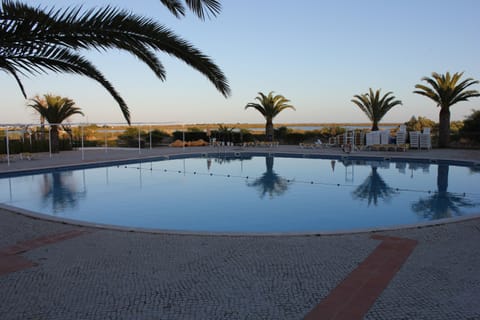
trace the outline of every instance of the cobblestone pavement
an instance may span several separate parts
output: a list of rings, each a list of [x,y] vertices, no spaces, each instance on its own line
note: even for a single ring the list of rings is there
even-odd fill
[[[223,236],[155,234],[87,228],[91,232],[66,240],[38,247],[24,252],[21,256],[37,264],[35,267],[0,275],[0,319],[264,319],[301,319],[345,278],[378,246],[379,241],[371,239],[371,233],[319,236]],[[417,247],[366,315],[365,319],[480,319],[480,218],[436,226],[381,232],[377,234],[414,239],[418,241]],[[31,218],[0,208],[0,249],[22,242],[82,227]],[[14,162],[27,164],[15,170],[38,166],[72,164],[79,160],[68,158],[73,154],[66,154],[60,159],[42,159]],[[93,162],[114,156],[112,152],[106,156],[99,153],[91,156]],[[460,159],[478,160],[476,152]],[[456,154],[443,156],[451,158],[461,157]],[[4,171],[4,164],[0,164],[0,171]]]

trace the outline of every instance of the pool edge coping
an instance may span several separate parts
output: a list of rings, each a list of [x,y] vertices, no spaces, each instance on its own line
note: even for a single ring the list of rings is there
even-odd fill
[[[134,232],[138,233],[185,236],[225,237],[311,237],[334,236],[364,234],[385,232],[417,229],[440,226],[455,223],[459,223],[471,220],[480,219],[480,213],[459,217],[453,217],[424,222],[413,224],[406,224],[386,227],[351,229],[332,231],[314,231],[292,232],[223,232],[201,231],[176,230],[166,229],[152,229],[137,227],[126,227],[115,225],[88,222],[79,220],[57,217],[1,203],[0,204],[0,209],[11,213],[21,215],[28,218],[42,220],[50,222],[80,227],[125,232]]]

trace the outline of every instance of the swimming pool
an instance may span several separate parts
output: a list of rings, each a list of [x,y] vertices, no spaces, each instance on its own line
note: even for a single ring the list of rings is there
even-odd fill
[[[199,232],[284,233],[318,232],[390,227],[480,213],[480,192],[477,187],[480,180],[480,168],[454,165],[445,162],[433,163],[429,161],[391,161],[373,158],[338,158],[322,159],[305,156],[274,156],[242,153],[182,158],[71,170],[58,170],[29,175],[13,176],[0,179],[0,203],[61,218],[104,224],[138,228]]]

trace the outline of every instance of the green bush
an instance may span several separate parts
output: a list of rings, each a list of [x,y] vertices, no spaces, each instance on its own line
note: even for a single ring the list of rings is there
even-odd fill
[[[41,140],[31,139],[33,140],[26,139],[23,141],[14,139],[16,140],[9,140],[9,154],[16,154],[26,152],[34,153],[39,152],[49,152],[49,144],[48,140]],[[59,147],[61,151],[72,150],[72,144],[69,139],[59,139]],[[6,139],[2,139],[0,142],[0,154],[7,154],[6,143]]]
[[[170,137],[171,136],[167,133],[163,131],[156,129],[152,131],[151,131],[150,135],[151,133],[152,144],[157,144],[162,142],[164,138]],[[148,138],[150,138],[149,136]]]
[[[472,114],[467,117],[463,122],[463,126],[459,131],[459,133],[460,137],[465,138],[471,141],[480,142],[480,110],[472,110]]]
[[[406,125],[407,131],[420,131],[424,128],[431,128],[433,132],[434,131],[438,131],[438,127],[434,121],[425,117],[418,116],[418,120],[415,116],[412,116],[410,120],[404,123]]]
[[[172,135],[174,140],[183,140],[183,137],[185,137],[185,141],[195,141],[201,139],[206,140],[204,141],[209,141],[209,139],[206,132],[200,131],[189,131],[185,132],[179,131],[174,131]]]

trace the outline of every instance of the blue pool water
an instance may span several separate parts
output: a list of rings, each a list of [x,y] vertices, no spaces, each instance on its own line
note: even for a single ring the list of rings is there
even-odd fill
[[[104,224],[168,230],[230,232],[319,232],[396,226],[480,213],[479,168],[420,162],[393,162],[374,160],[322,159],[255,156],[238,157],[233,156],[187,158],[67,171],[58,171],[0,179],[0,203],[58,217]]]

